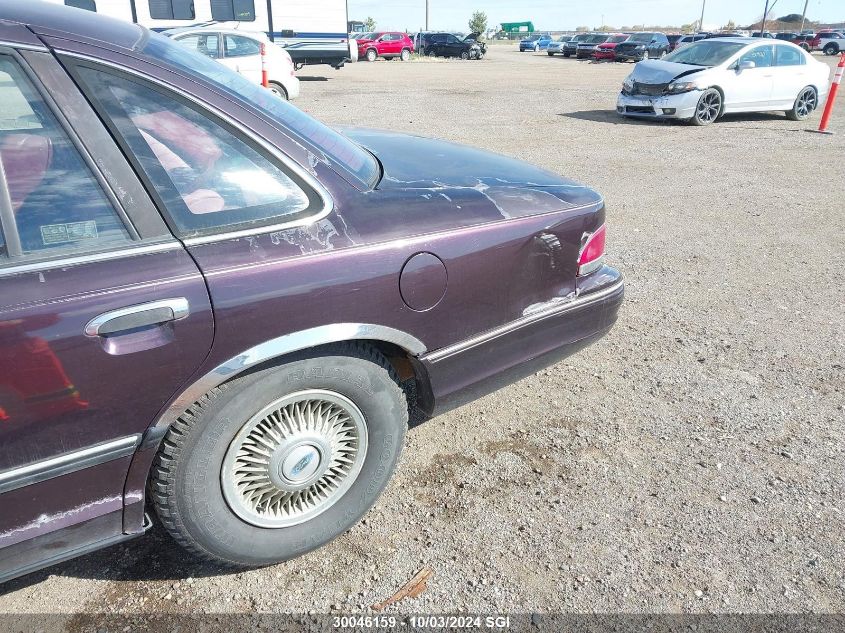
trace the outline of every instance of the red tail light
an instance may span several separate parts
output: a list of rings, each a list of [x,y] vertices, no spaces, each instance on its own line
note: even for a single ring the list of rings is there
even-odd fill
[[[600,268],[602,264],[602,258],[605,252],[606,232],[606,225],[603,224],[598,230],[588,235],[581,249],[578,262],[578,275],[586,275]]]

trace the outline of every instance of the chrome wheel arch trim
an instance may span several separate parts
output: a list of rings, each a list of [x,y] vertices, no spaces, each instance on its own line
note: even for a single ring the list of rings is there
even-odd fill
[[[195,402],[208,391],[254,367],[290,354],[328,344],[359,340],[371,340],[393,344],[418,357],[428,351],[423,342],[408,333],[387,326],[355,323],[337,323],[313,328],[280,336],[255,346],[222,363],[195,381],[172,402],[147,432],[149,439],[155,440]]]

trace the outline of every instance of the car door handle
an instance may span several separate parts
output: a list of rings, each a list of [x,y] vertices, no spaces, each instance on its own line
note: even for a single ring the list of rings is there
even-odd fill
[[[129,306],[102,314],[89,321],[84,330],[85,334],[90,337],[102,337],[146,326],[157,325],[187,317],[190,313],[188,300],[183,297],[150,302],[133,306]]]

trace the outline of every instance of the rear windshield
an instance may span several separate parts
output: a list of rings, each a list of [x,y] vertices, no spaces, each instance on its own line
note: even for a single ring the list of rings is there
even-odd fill
[[[284,127],[320,151],[332,165],[339,167],[367,188],[375,186],[380,176],[380,167],[374,157],[360,146],[259,85],[246,80],[243,76],[212,59],[156,33],[147,32],[148,37],[142,40],[137,51],[155,60],[165,62],[188,74],[198,74],[218,88],[282,123]]]
[[[608,40],[608,36],[604,35],[593,35],[586,39],[585,39],[583,43],[592,44],[603,43]]]
[[[710,39],[697,42],[677,50],[665,57],[665,61],[698,66],[715,66],[722,63],[747,45],[744,43],[723,41]]]
[[[646,43],[650,42],[654,38],[654,34],[650,33],[639,33],[631,36],[628,41],[641,43],[646,42]]]

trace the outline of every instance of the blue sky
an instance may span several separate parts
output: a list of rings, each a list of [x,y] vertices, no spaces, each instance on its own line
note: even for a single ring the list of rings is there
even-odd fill
[[[605,24],[619,27],[640,24],[678,25],[699,19],[702,4],[700,0],[592,0],[585,2],[558,0],[430,0],[430,29],[466,30],[468,19],[474,10],[486,11],[490,26],[503,22],[532,20],[536,28],[545,30],[572,29],[581,25],[593,27],[601,26],[603,14]],[[371,15],[377,22],[379,29],[416,30],[425,25],[425,0],[348,0],[349,18],[362,20]],[[732,20],[738,24],[747,24],[759,19],[763,12],[765,0],[706,0],[705,26],[718,26]],[[807,13],[809,19],[831,22],[845,20],[845,0],[810,0]],[[778,0],[771,15],[776,16],[802,12],[805,0]]]

